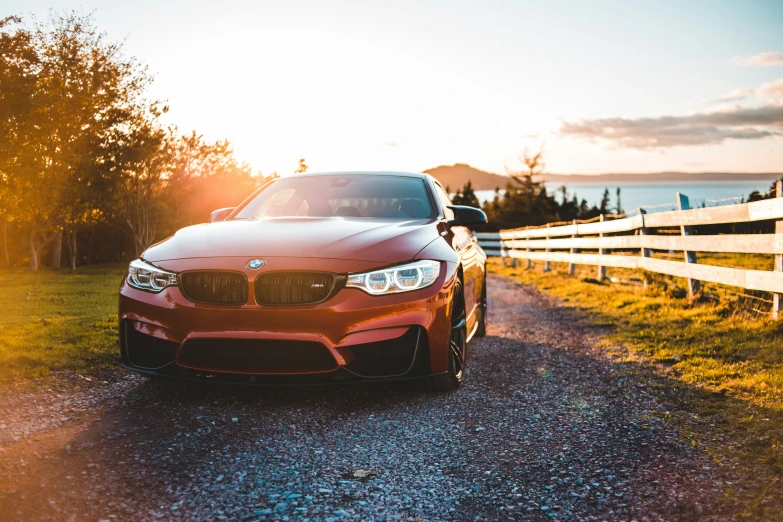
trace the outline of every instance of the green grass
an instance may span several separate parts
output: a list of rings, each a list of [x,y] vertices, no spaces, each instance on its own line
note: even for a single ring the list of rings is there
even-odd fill
[[[75,275],[67,271],[43,270],[36,272],[24,269],[0,270],[0,383],[16,382],[45,377],[52,371],[72,370],[93,372],[108,367],[116,367],[119,361],[117,342],[117,302],[119,285],[126,270],[126,264],[80,268]]]
[[[593,325],[605,328],[603,347],[618,365],[646,380],[662,402],[673,406],[666,418],[678,425],[694,445],[702,445],[717,462],[728,460],[736,463],[740,471],[760,479],[763,485],[754,495],[732,500],[733,490],[726,490],[727,501],[739,506],[738,512],[752,518],[767,518],[783,501],[783,321],[776,321],[753,310],[758,301],[737,296],[742,290],[707,284],[703,286],[705,296],[693,303],[685,299],[684,280],[630,270],[608,269],[608,275],[628,283],[597,282],[595,267],[578,266],[574,276],[567,276],[566,265],[553,263],[551,273],[543,273],[543,263],[535,263],[532,269],[524,269],[525,261],[518,260],[518,268],[506,267],[498,260],[489,263],[490,271],[509,277],[561,300],[580,317]],[[737,258],[723,257],[719,264],[739,264]],[[647,288],[639,283],[646,279]]]

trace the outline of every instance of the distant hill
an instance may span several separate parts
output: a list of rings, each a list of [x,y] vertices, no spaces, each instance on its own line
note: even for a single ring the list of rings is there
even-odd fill
[[[472,167],[466,164],[457,164],[450,166],[440,166],[423,171],[435,177],[445,187],[454,192],[462,188],[469,179],[472,183],[474,190],[493,190],[498,187],[502,189],[509,180],[507,176],[486,172]]]
[[[745,181],[759,181],[770,182],[783,178],[783,173],[737,173],[715,172],[692,173],[674,172],[659,172],[638,174],[626,173],[612,173],[592,175],[578,174],[545,174],[542,179],[547,182],[560,183],[604,183],[608,184],[622,182],[695,182],[728,181],[740,182]],[[440,166],[423,171],[432,175],[453,192],[461,188],[468,180],[472,181],[475,190],[493,190],[497,187],[503,188],[509,180],[508,176],[488,172],[477,169],[465,164],[458,164],[450,166]]]

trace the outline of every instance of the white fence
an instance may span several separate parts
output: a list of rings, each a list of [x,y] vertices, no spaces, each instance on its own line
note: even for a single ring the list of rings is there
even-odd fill
[[[772,314],[774,318],[782,317],[783,295],[783,201],[781,183],[777,183],[777,198],[742,204],[706,208],[690,209],[687,196],[677,194],[678,210],[651,214],[646,214],[642,211],[636,216],[610,220],[600,217],[600,221],[589,223],[574,222],[568,225],[502,230],[498,233],[476,233],[479,243],[489,255],[512,259],[515,264],[517,259],[526,259],[528,269],[532,261],[545,261],[545,271],[549,271],[551,262],[569,263],[569,273],[573,274],[575,264],[597,265],[597,279],[606,277],[606,267],[641,269],[687,279],[690,299],[698,292],[700,280],[773,293]],[[766,271],[697,264],[697,252],[757,254],[775,254],[774,270]],[[776,220],[775,234],[691,235],[691,226],[754,222],[764,220]],[[653,258],[651,250],[684,251],[684,262]],[[653,233],[659,228],[679,227],[680,235],[665,235]],[[624,253],[612,254],[613,249],[624,249]],[[579,253],[590,249],[595,253]],[[639,249],[638,255],[633,254],[633,249]]]

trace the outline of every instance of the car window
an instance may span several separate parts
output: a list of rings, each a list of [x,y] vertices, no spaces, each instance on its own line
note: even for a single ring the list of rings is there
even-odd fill
[[[282,189],[284,190],[277,191],[268,198],[263,201],[259,210],[260,213],[265,216],[279,216],[284,213],[286,205],[287,205],[296,191],[293,189]]]
[[[348,175],[295,176],[274,181],[237,213],[234,219],[258,219],[268,217],[316,216],[335,216],[355,218],[414,219],[434,217],[434,211],[423,179],[410,177],[353,174]]]
[[[443,207],[444,211],[444,215],[446,219],[450,220],[454,218],[454,214],[452,210],[451,210],[446,207],[452,205],[449,197],[445,190],[437,183],[435,185],[437,195]]]

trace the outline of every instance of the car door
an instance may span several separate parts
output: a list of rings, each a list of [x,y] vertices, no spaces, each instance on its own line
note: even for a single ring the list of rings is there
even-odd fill
[[[484,258],[482,250],[478,247],[476,238],[470,230],[466,227],[457,226],[450,229],[449,233],[446,237],[451,239],[452,248],[460,255],[463,270],[465,303],[468,314],[467,327],[468,332],[472,332],[477,320],[476,307],[480,302],[483,290],[484,272]],[[447,220],[453,218],[453,213],[446,207],[452,204],[448,195],[441,185],[435,181],[436,193],[444,210],[444,216]]]

